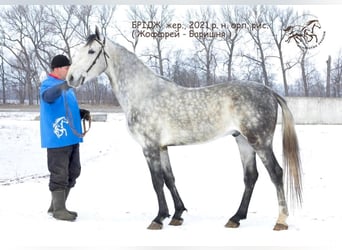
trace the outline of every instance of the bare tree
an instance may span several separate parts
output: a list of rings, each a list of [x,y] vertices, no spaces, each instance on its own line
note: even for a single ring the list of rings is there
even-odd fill
[[[110,5],[112,6],[106,5],[96,6],[96,12],[99,20],[100,26],[100,30],[101,30],[103,35],[106,37],[108,36],[108,28],[112,26],[111,25],[116,9],[116,5]]]
[[[55,34],[51,38],[51,43],[50,41],[49,46],[53,52],[49,59],[50,60],[54,54],[58,53],[62,53],[66,54],[71,59],[71,49],[76,46],[80,44],[81,40],[83,42],[89,34],[89,23],[90,17],[93,13],[93,7],[85,5],[84,6],[66,5],[64,6],[48,6],[48,13],[47,22],[51,28],[51,31]]]
[[[221,9],[222,21],[224,23],[225,27],[223,30],[226,35],[223,39],[227,48],[226,52],[227,56],[227,60],[223,63],[227,65],[227,69],[228,81],[231,81],[233,77],[232,74],[233,57],[235,48],[239,40],[241,31],[242,31],[242,21],[241,16],[238,12],[243,11],[243,9],[239,7],[231,7],[230,5],[226,5],[228,6],[225,6]]]
[[[305,96],[309,96],[309,86],[308,75],[306,71],[306,56],[308,52],[308,49],[304,48],[301,49],[302,52],[300,62],[301,74],[303,85],[304,90],[304,94]]]
[[[337,58],[334,60],[331,68],[330,71],[332,94],[333,97],[341,97],[341,93],[342,77],[342,51],[340,51]]]
[[[176,83],[185,87],[199,87],[201,82],[201,79],[200,79],[198,66],[196,62],[194,62],[193,58],[185,57],[183,49],[179,49],[174,52],[172,63],[170,67],[170,73],[169,77]]]
[[[265,17],[267,10],[264,5],[257,5],[259,6],[248,7],[243,13],[243,20],[247,23],[248,27],[247,31],[253,41],[256,48],[256,54],[249,55],[251,54],[244,54],[244,56],[258,65],[259,65],[262,71],[263,81],[266,86],[271,86],[267,70],[266,61],[266,55],[265,53],[266,49],[270,48],[270,44],[268,39],[266,34],[265,36],[265,26],[266,22]]]
[[[156,64],[154,67],[158,68],[158,72],[162,77],[164,74],[164,61],[168,59],[163,56],[163,48],[162,44],[165,39],[164,38],[163,34],[166,30],[167,26],[172,20],[174,12],[168,5],[146,5],[142,6],[136,6],[134,10],[134,17],[139,19],[134,21],[139,21],[143,22],[147,24],[147,28],[149,33],[153,34],[152,38],[155,42],[156,47],[156,52],[152,52],[149,50],[143,55],[148,57],[150,62],[151,61],[155,60]],[[151,39],[151,37],[148,38]]]
[[[12,6],[1,13],[2,25],[1,24],[2,42],[2,46],[5,50],[6,55],[11,55],[11,59],[7,57],[2,57],[7,64],[15,69],[21,77],[18,78],[20,85],[24,86],[30,106],[33,103],[34,95],[34,84],[36,84],[38,77],[38,72],[36,66],[30,62],[37,60],[41,61],[40,48],[44,46],[44,33],[40,32],[40,28],[44,31],[45,26],[43,22],[44,8],[37,6],[25,6],[19,5],[17,6]],[[22,101],[26,98],[25,98],[20,100]]]
[[[35,6],[37,5],[23,6],[8,6],[2,9],[0,16],[1,21],[0,26],[1,35],[0,40],[3,52],[0,56],[3,61],[5,67],[9,67],[13,71],[6,79],[5,85],[15,84],[17,91],[17,95],[20,102],[24,102],[27,97],[29,104],[33,103],[35,93],[38,102],[38,90],[40,82],[39,76],[41,76],[43,72],[48,73],[50,69],[50,63],[53,56],[57,54],[65,54],[72,59],[72,49],[82,43],[90,33],[90,25],[95,23],[99,24],[103,34],[107,34],[107,29],[110,25],[115,11],[115,6],[100,7],[83,5],[81,6],[69,5],[61,6],[43,5]],[[106,90],[97,84],[91,83],[94,90],[93,98],[94,103],[99,103],[101,98],[106,95],[101,92]],[[5,81],[4,74],[2,74],[3,82]],[[6,86],[1,88],[6,91]]]
[[[198,61],[199,65],[201,69],[205,74],[206,81],[206,85],[215,84],[215,72],[217,65],[217,60],[214,47],[215,42],[222,33],[217,30],[216,23],[216,13],[214,9],[209,6],[205,7],[201,7],[199,11],[188,11],[187,15],[187,19],[191,25],[191,21],[196,20],[192,23],[193,25],[193,32],[195,40],[195,60]]]
[[[309,49],[302,47],[301,50],[300,66],[301,72],[301,80],[303,87],[304,96],[308,97],[309,96],[324,96],[326,95],[324,85],[323,87],[323,82],[321,78],[321,75],[314,64],[312,58],[309,53]]]
[[[139,37],[139,27],[133,27],[131,31],[127,33],[120,27],[119,28],[116,24],[116,28],[121,36],[131,45],[134,53],[136,53],[137,45],[138,47]],[[135,21],[140,20],[140,16],[139,7],[136,5],[131,5],[133,6],[129,6],[129,9],[127,10],[127,14],[129,21],[130,19],[132,23]]]
[[[280,62],[282,78],[283,78],[283,83],[285,96],[288,96],[289,92],[288,91],[288,84],[287,82],[286,71],[290,69],[295,66],[298,62],[293,63],[289,62],[286,63],[284,57],[283,52],[282,45],[286,37],[286,33],[285,30],[289,25],[293,23],[296,17],[292,8],[288,8],[284,10],[279,8],[275,6],[273,6],[266,8],[268,9],[265,16],[266,23],[269,28],[275,43],[278,53]]]
[[[91,18],[95,13],[95,7],[92,5],[82,5],[80,6],[76,6],[75,11],[75,16],[76,16],[80,26],[79,27],[75,27],[75,25],[73,28],[78,36],[78,38],[82,41],[90,35],[90,30]]]
[[[5,68],[4,59],[2,55],[0,58],[1,62],[0,63],[0,74],[2,90],[2,103],[5,104],[6,102],[6,81]]]

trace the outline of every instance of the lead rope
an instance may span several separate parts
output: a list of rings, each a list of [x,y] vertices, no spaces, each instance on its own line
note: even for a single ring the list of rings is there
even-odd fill
[[[90,129],[91,127],[91,116],[89,116],[88,125],[88,130],[86,127],[86,121],[85,119],[81,119],[83,120],[83,132],[81,133],[78,132],[75,127],[73,123],[73,117],[67,102],[66,95],[65,96],[66,92],[67,91],[63,90],[64,105],[66,112],[66,120],[67,120],[73,134],[80,138],[83,138]]]

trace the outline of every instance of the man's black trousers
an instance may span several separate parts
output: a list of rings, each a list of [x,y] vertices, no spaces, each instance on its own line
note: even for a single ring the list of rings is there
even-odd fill
[[[76,179],[80,176],[81,169],[79,149],[79,144],[77,144],[59,148],[53,148],[47,149],[47,153],[48,169],[50,173],[50,178],[49,187],[50,191],[63,190],[74,187],[76,183]]]

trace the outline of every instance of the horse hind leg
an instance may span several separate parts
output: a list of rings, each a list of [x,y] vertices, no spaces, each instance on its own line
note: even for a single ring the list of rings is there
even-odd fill
[[[241,202],[237,212],[234,216],[230,218],[225,227],[234,228],[239,227],[241,219],[246,219],[249,205],[254,188],[256,182],[258,177],[258,174],[256,166],[256,155],[254,149],[251,147],[246,138],[239,134],[236,138],[237,143],[239,148],[244,174],[244,180],[245,188]]]
[[[274,185],[275,185],[277,193],[279,210],[279,215],[275,227],[274,225],[274,230],[278,231],[281,230],[287,230],[288,226],[286,222],[288,215],[288,209],[285,197],[283,181],[283,171],[276,159],[273,151],[271,147],[269,147],[266,149],[257,151],[259,156],[266,168]]]
[[[166,147],[161,150],[161,161],[163,173],[164,180],[166,185],[170,191],[172,196],[175,208],[175,213],[172,217],[172,219],[169,224],[170,225],[177,226],[182,225],[183,221],[182,215],[185,210],[186,212],[186,209],[181,199],[177,189],[175,185],[175,179],[172,170],[169,158],[168,150],[167,147]]]

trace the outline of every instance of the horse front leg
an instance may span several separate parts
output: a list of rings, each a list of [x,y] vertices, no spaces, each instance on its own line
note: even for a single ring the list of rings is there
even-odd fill
[[[172,170],[169,158],[168,150],[167,147],[163,147],[161,151],[161,157],[162,169],[164,174],[164,178],[166,185],[170,191],[173,199],[175,209],[175,213],[172,218],[172,219],[169,224],[170,225],[177,226],[182,225],[183,221],[183,218],[181,217],[183,213],[186,209],[181,199],[177,189],[175,185],[175,179]]]
[[[162,223],[165,218],[170,216],[169,213],[164,193],[163,189],[164,185],[163,171],[162,169],[160,148],[157,146],[155,147],[148,147],[143,149],[143,152],[150,170],[153,186],[157,196],[159,208],[159,211],[157,216],[148,227],[148,229],[157,230],[162,229],[163,223]]]

